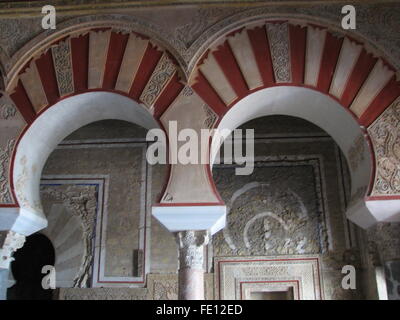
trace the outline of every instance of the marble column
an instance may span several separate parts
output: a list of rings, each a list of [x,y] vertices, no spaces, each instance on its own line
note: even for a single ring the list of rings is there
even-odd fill
[[[400,223],[384,223],[380,222],[375,227],[368,230],[368,236],[370,241],[373,241],[370,244],[375,250],[378,257],[380,266],[384,266],[384,274],[386,282],[387,294],[387,300],[400,300]]]
[[[179,248],[179,273],[178,300],[204,300],[204,271],[203,266],[204,246],[208,244],[209,239],[209,235],[208,231],[196,231],[191,230],[187,231],[183,231],[175,233]]]
[[[385,261],[384,266],[386,282],[387,291],[389,300],[400,300],[400,257],[399,259],[390,261]]]

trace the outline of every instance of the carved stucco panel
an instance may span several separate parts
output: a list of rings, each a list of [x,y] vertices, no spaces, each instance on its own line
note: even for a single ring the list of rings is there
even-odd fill
[[[60,96],[64,96],[70,94],[74,92],[73,76],[71,55],[70,40],[60,42],[57,46],[52,47],[52,55],[55,69],[59,92]]]
[[[305,166],[295,167],[287,166],[284,171],[279,168],[269,167],[267,162],[256,163],[252,180],[244,181],[236,188],[231,181],[232,168],[227,165],[218,166],[214,169],[216,184],[227,205],[227,225],[222,231],[213,237],[214,255],[263,255],[286,254],[309,254],[327,252],[329,245],[328,236],[322,212],[314,205],[322,203],[322,191],[317,189],[317,194],[314,188],[308,188],[314,184],[317,188],[318,183],[311,180],[302,187],[302,195],[298,194],[300,190],[295,184],[288,185],[276,183],[274,179],[278,176],[285,181],[298,181],[296,176],[303,174],[311,178],[315,174],[313,166],[319,165],[312,161],[299,162]],[[308,195],[312,195],[312,200],[304,202]]]
[[[6,144],[4,148],[0,148],[0,203],[8,204],[12,202],[12,198],[8,178],[9,172],[8,167],[9,169],[9,161],[11,157],[13,148],[15,144],[15,139],[10,139]]]
[[[147,300],[178,300],[178,274],[148,274],[147,277],[147,285],[148,293]],[[205,273],[204,276],[205,300],[214,300],[214,286],[213,288],[214,275],[209,273]]]
[[[299,285],[299,300],[318,300],[323,299],[323,284],[320,267],[320,258],[316,255],[303,255],[301,256],[258,256],[236,257],[219,257],[215,258],[215,286],[216,298],[223,300],[227,299],[232,300],[240,300],[243,293],[241,283],[255,281],[259,282],[284,281],[296,281]]]
[[[400,98],[397,98],[384,112],[368,129],[374,148],[376,160],[376,173],[374,187],[372,191],[372,195],[400,195]]]
[[[148,290],[144,288],[92,288],[88,289],[84,288],[60,288],[58,298],[60,300],[146,300]]]
[[[160,94],[165,86],[176,71],[176,67],[166,53],[161,58],[156,67],[146,86],[143,91],[139,99],[150,108],[152,107],[157,98]]]
[[[83,260],[82,261],[78,272],[73,279],[74,283],[74,287],[79,287],[83,288],[88,286],[92,264],[93,256],[93,239],[95,231],[96,208],[97,206],[96,187],[88,185],[86,186],[77,186],[71,185],[61,190],[59,186],[43,185],[41,188],[41,196],[43,201],[50,200],[63,203],[69,210],[72,214],[80,218],[82,229],[82,238],[84,250]]]
[[[289,36],[288,25],[287,23],[277,24],[268,23],[266,26],[270,48],[274,71],[275,79],[277,83],[291,82],[290,60],[289,53]]]
[[[153,8],[137,10],[134,15],[109,14],[87,15],[76,17],[60,13],[57,17],[58,26],[56,31],[50,29],[43,32],[39,18],[24,18],[23,23],[20,23],[21,19],[2,19],[1,24],[0,44],[11,58],[26,42],[38,35],[40,36],[33,41],[38,42],[65,29],[84,23],[88,24],[103,20],[115,22],[122,21],[128,24],[127,28],[149,35],[158,41],[167,43],[168,49],[176,54],[176,58],[188,74],[204,51],[218,36],[241,26],[245,21],[252,22],[262,19],[271,18],[275,20],[286,19],[290,17],[305,17],[312,22],[327,24],[340,31],[341,11],[342,4],[334,3],[330,4],[316,4],[312,6],[297,5],[265,6],[245,9],[241,7],[226,7],[180,8],[181,12],[188,18],[182,19],[177,19],[170,13],[167,19],[165,12],[161,11],[163,15],[162,19],[155,13]],[[387,59],[399,67],[400,55],[398,30],[400,26],[398,17],[400,9],[391,4],[365,4],[357,7],[357,29],[355,35],[361,39],[366,38],[372,42],[368,45],[375,50],[382,50],[390,57]],[[5,64],[5,69],[9,70],[13,64],[23,53],[19,52]],[[67,32],[62,31],[61,35]],[[169,7],[168,11],[172,11]]]

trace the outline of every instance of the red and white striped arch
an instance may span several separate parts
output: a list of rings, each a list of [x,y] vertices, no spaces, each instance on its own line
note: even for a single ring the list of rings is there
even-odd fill
[[[40,113],[64,98],[89,91],[108,91],[117,93],[131,98],[147,107],[155,118],[159,117],[184,87],[180,80],[181,71],[175,59],[164,49],[145,36],[132,32],[120,31],[110,28],[96,28],[84,32],[68,35],[47,46],[29,60],[9,82],[6,91],[19,110],[28,125],[32,123]]]
[[[337,101],[352,114],[362,126],[367,127],[400,95],[400,82],[396,80],[396,70],[384,59],[373,54],[360,42],[349,37],[330,32],[327,28],[311,24],[283,21],[268,21],[270,22],[240,28],[219,39],[206,51],[197,64],[190,78],[190,82],[193,88],[221,117],[235,104],[246,96],[260,89],[276,86],[289,85],[310,88],[330,96]]]
[[[369,167],[371,171],[358,169],[352,171],[352,181],[366,181],[365,183],[352,185],[351,205],[348,209],[347,216],[363,227],[371,225],[375,219],[379,221],[397,221],[400,217],[400,195],[385,195],[377,199],[368,196],[375,190],[377,173],[383,170],[375,167],[375,163],[380,166],[379,156],[376,150],[372,150],[372,142],[375,148],[383,148],[374,138],[371,143],[367,130],[382,113],[400,101],[400,83],[397,79],[396,70],[382,57],[370,51],[366,45],[350,36],[331,31],[325,27],[305,22],[282,20],[253,23],[230,32],[217,40],[209,47],[198,61],[189,78],[189,83],[196,93],[214,110],[218,117],[218,128],[223,128],[228,123],[241,124],[240,119],[252,120],[245,113],[250,114],[262,113],[254,110],[260,107],[259,99],[280,100],[267,95],[264,89],[281,94],[282,90],[270,90],[287,87],[305,88],[328,98],[323,108],[336,105],[343,108],[356,125],[348,137],[349,143],[353,143],[350,150],[347,146],[344,150],[346,158],[354,157],[354,152],[362,154],[364,169]],[[336,136],[343,136],[351,129],[341,130],[340,126],[344,123],[339,120],[344,115],[339,116],[335,111],[324,113],[315,108],[316,101],[323,101],[314,94],[312,112],[317,112],[319,117],[331,119],[330,127],[335,126]],[[364,142],[357,145],[367,145],[365,151],[355,150],[354,136],[358,133]],[[294,99],[291,113],[298,114],[300,109],[293,111],[297,103]],[[370,145],[370,156],[364,155]],[[277,105],[275,113],[279,111]]]
[[[147,37],[136,33],[123,31],[113,28],[99,27],[66,35],[41,49],[14,73],[7,85],[6,92],[19,110],[26,122],[28,129],[41,121],[34,121],[53,105],[60,103],[67,107],[65,99],[73,96],[86,98],[79,94],[97,91],[107,91],[127,97],[139,103],[159,122],[173,120],[192,128],[211,127],[218,121],[235,105],[254,92],[273,87],[286,86],[302,87],[317,91],[333,99],[352,115],[360,126],[368,127],[389,106],[400,96],[400,86],[396,78],[395,69],[382,58],[369,52],[363,44],[347,36],[339,36],[320,26],[283,21],[270,21],[241,28],[228,34],[214,43],[198,62],[189,79],[189,86],[195,91],[183,90],[186,82],[180,77],[183,73],[172,55]],[[204,165],[196,171],[190,165],[171,170],[170,179],[164,195],[172,194],[170,206],[175,213],[177,205],[191,205],[183,207],[188,212],[194,212],[194,206],[204,207],[208,205],[216,207],[219,221],[224,217],[220,210],[223,206],[214,185],[208,166]],[[209,191],[212,201],[198,200],[193,187],[189,190],[180,182],[191,175],[197,177],[194,184],[203,191]],[[13,178],[11,173],[11,188],[14,192]],[[185,195],[180,201],[176,195]],[[208,194],[204,192],[196,192],[200,195]],[[202,213],[210,209],[201,209]],[[190,218],[192,224],[197,221]]]
[[[46,159],[33,156],[29,149],[36,148],[36,153],[42,153],[48,156],[48,151],[43,151],[40,146],[47,145],[46,149],[53,147],[67,135],[79,128],[76,124],[84,125],[91,122],[106,119],[119,119],[145,125],[146,128],[157,126],[157,120],[181,92],[184,86],[181,80],[182,71],[173,56],[158,43],[146,36],[117,27],[100,27],[96,24],[93,29],[75,30],[58,37],[56,40],[37,45],[34,52],[29,48],[28,53],[15,63],[8,75],[8,82],[3,94],[15,104],[26,124],[16,141],[9,168],[9,185],[14,201],[10,204],[0,204],[0,208],[17,208],[13,213],[20,221],[17,226],[21,232],[29,234],[43,228],[46,223],[40,207],[40,197],[37,191],[38,181],[34,168],[42,168]],[[23,170],[34,176],[26,177],[28,183],[19,183],[23,174]],[[82,111],[77,110],[75,101],[80,104]],[[53,128],[54,132],[45,131]],[[39,125],[42,129],[36,130]]]

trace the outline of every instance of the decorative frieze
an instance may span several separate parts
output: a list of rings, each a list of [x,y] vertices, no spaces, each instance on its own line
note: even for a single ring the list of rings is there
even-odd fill
[[[149,274],[147,277],[147,283],[148,293],[147,300],[178,300],[178,276],[175,274]]]
[[[79,288],[60,288],[58,298],[60,300],[145,300],[148,294],[148,290],[144,288]]]
[[[318,300],[323,299],[323,285],[320,267],[320,259],[318,255],[304,255],[300,256],[258,256],[236,257],[215,257],[215,287],[216,299],[225,300],[239,300],[251,294],[251,291],[256,292],[268,292],[281,291],[282,288],[277,289],[270,284],[279,282],[283,283],[297,291],[295,295],[299,300]],[[251,287],[248,286],[253,283],[258,283],[258,285]]]
[[[146,300],[178,300],[178,274],[147,274],[147,286],[148,294]],[[205,300],[214,300],[214,292],[213,281],[214,275],[210,273],[206,273],[204,276]]]

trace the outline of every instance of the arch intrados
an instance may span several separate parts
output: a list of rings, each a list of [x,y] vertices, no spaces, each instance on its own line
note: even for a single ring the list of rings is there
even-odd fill
[[[354,150],[354,145],[357,140],[362,139],[362,156],[354,170],[349,166],[352,184],[351,193],[353,202],[364,202],[364,197],[371,186],[375,175],[374,156],[366,132],[361,128],[356,120],[336,101],[330,97],[317,91],[308,88],[292,86],[277,86],[260,90],[247,96],[231,107],[218,123],[216,129],[223,133],[223,129],[228,129],[223,137],[228,137],[228,132],[251,120],[265,116],[274,115],[284,115],[297,117],[308,121],[318,126],[329,134],[339,146],[349,164]],[[213,139],[211,145],[211,161],[213,162],[220,147],[219,139]],[[365,219],[359,224],[370,225],[375,221],[370,215],[369,219]],[[359,222],[355,217],[353,221]]]
[[[19,214],[14,228],[24,234],[30,234],[47,226],[47,220],[42,210],[39,189],[41,173],[47,159],[51,153],[63,139],[76,130],[90,123],[107,119],[121,120],[133,123],[148,129],[159,128],[159,124],[145,107],[139,104],[132,99],[120,94],[101,91],[94,91],[80,94],[61,100],[40,114],[36,120],[29,126],[25,130],[18,140],[13,156],[10,181],[12,182],[12,188],[15,199],[20,207]]]

